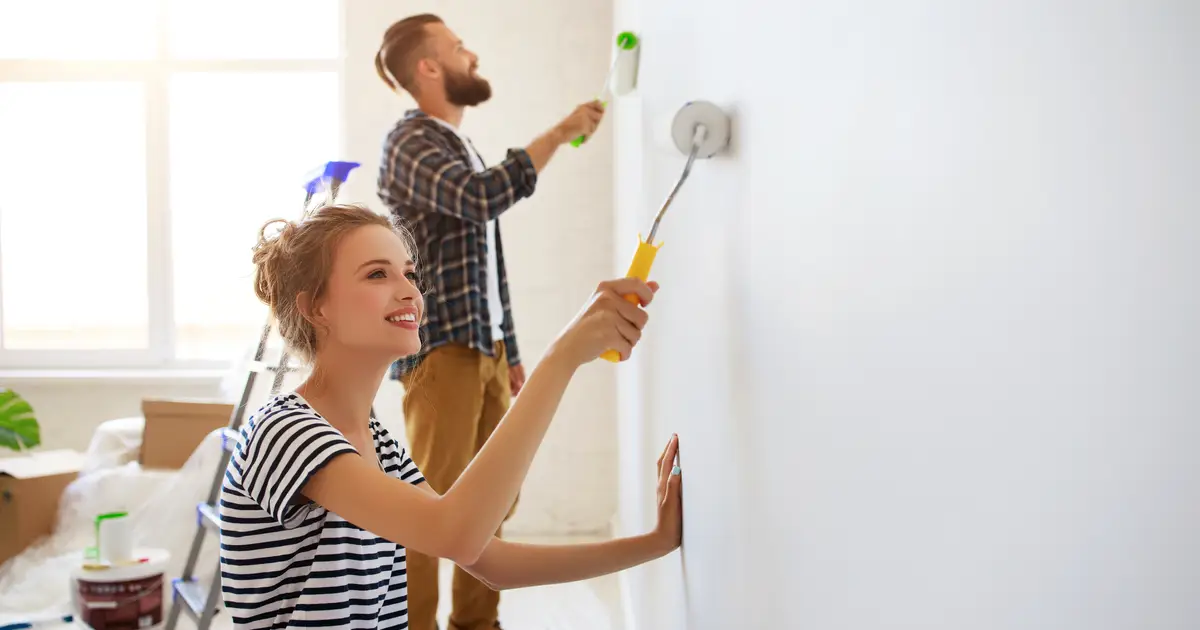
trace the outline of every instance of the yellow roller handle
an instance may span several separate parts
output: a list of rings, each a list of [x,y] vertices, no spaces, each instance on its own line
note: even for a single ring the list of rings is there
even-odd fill
[[[657,253],[662,244],[654,245],[647,242],[639,234],[639,244],[626,275],[631,278],[635,277],[640,279],[644,282],[648,280],[649,273]],[[613,363],[621,362],[619,351],[610,349],[601,355],[601,358]],[[626,301],[638,306],[641,302],[635,294],[625,295]]]

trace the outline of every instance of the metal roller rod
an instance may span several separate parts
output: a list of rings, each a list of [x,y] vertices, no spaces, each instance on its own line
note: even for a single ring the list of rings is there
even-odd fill
[[[666,211],[689,174],[701,145],[705,138],[707,131],[703,124],[697,124],[694,129],[692,146],[686,163],[682,173],[662,205],[655,218],[647,238],[647,243],[653,243],[659,225]]]

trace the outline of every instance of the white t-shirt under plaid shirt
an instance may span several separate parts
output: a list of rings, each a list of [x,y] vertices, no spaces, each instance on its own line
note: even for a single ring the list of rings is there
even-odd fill
[[[315,504],[296,500],[306,480],[336,456],[357,452],[349,442],[296,393],[279,394],[247,420],[230,461],[220,495],[220,567],[224,603],[237,628],[266,629],[319,627],[401,629],[408,628],[406,560],[405,548],[362,529]],[[412,460],[380,424],[372,420],[370,424],[378,462],[388,475],[415,485],[425,480]]]

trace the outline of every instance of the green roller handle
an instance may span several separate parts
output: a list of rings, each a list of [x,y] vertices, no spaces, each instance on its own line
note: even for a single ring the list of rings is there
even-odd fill
[[[636,34],[629,31],[625,31],[617,35],[616,42],[617,51],[610,68],[601,91],[601,96],[608,90],[612,75],[616,67],[622,50],[627,51],[631,50],[638,46],[640,41]],[[583,135],[581,135],[570,142],[571,146],[577,148],[583,144],[588,139]],[[601,101],[602,106],[607,107],[607,101]]]
[[[587,139],[585,135],[581,135],[570,142],[571,146],[577,148],[583,144]],[[601,101],[601,105],[605,107],[607,106],[607,101]]]

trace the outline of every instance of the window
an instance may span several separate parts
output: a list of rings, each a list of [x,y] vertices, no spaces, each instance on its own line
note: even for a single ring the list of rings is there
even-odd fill
[[[140,83],[114,82],[0,83],[0,171],[5,179],[0,200],[0,308],[3,324],[0,334],[5,350],[128,349],[148,347],[148,297],[147,293],[145,91]]]
[[[252,291],[251,249],[265,220],[300,214],[305,174],[340,155],[339,5],[335,0],[0,0],[0,284],[0,365],[7,367],[219,367],[245,353],[257,340],[267,313]]]
[[[242,347],[257,339],[265,315],[251,288],[252,270],[250,249],[265,221],[299,212],[304,193],[298,186],[302,175],[334,156],[337,146],[337,78],[335,74],[266,73],[235,75],[208,73],[177,76],[171,83],[170,165],[172,222],[171,249],[175,271],[173,302],[177,356],[189,359],[218,359],[229,357],[230,342]],[[231,166],[244,171],[248,187],[231,176]],[[299,100],[307,100],[303,107],[296,107]],[[312,121],[335,121],[323,125]]]

